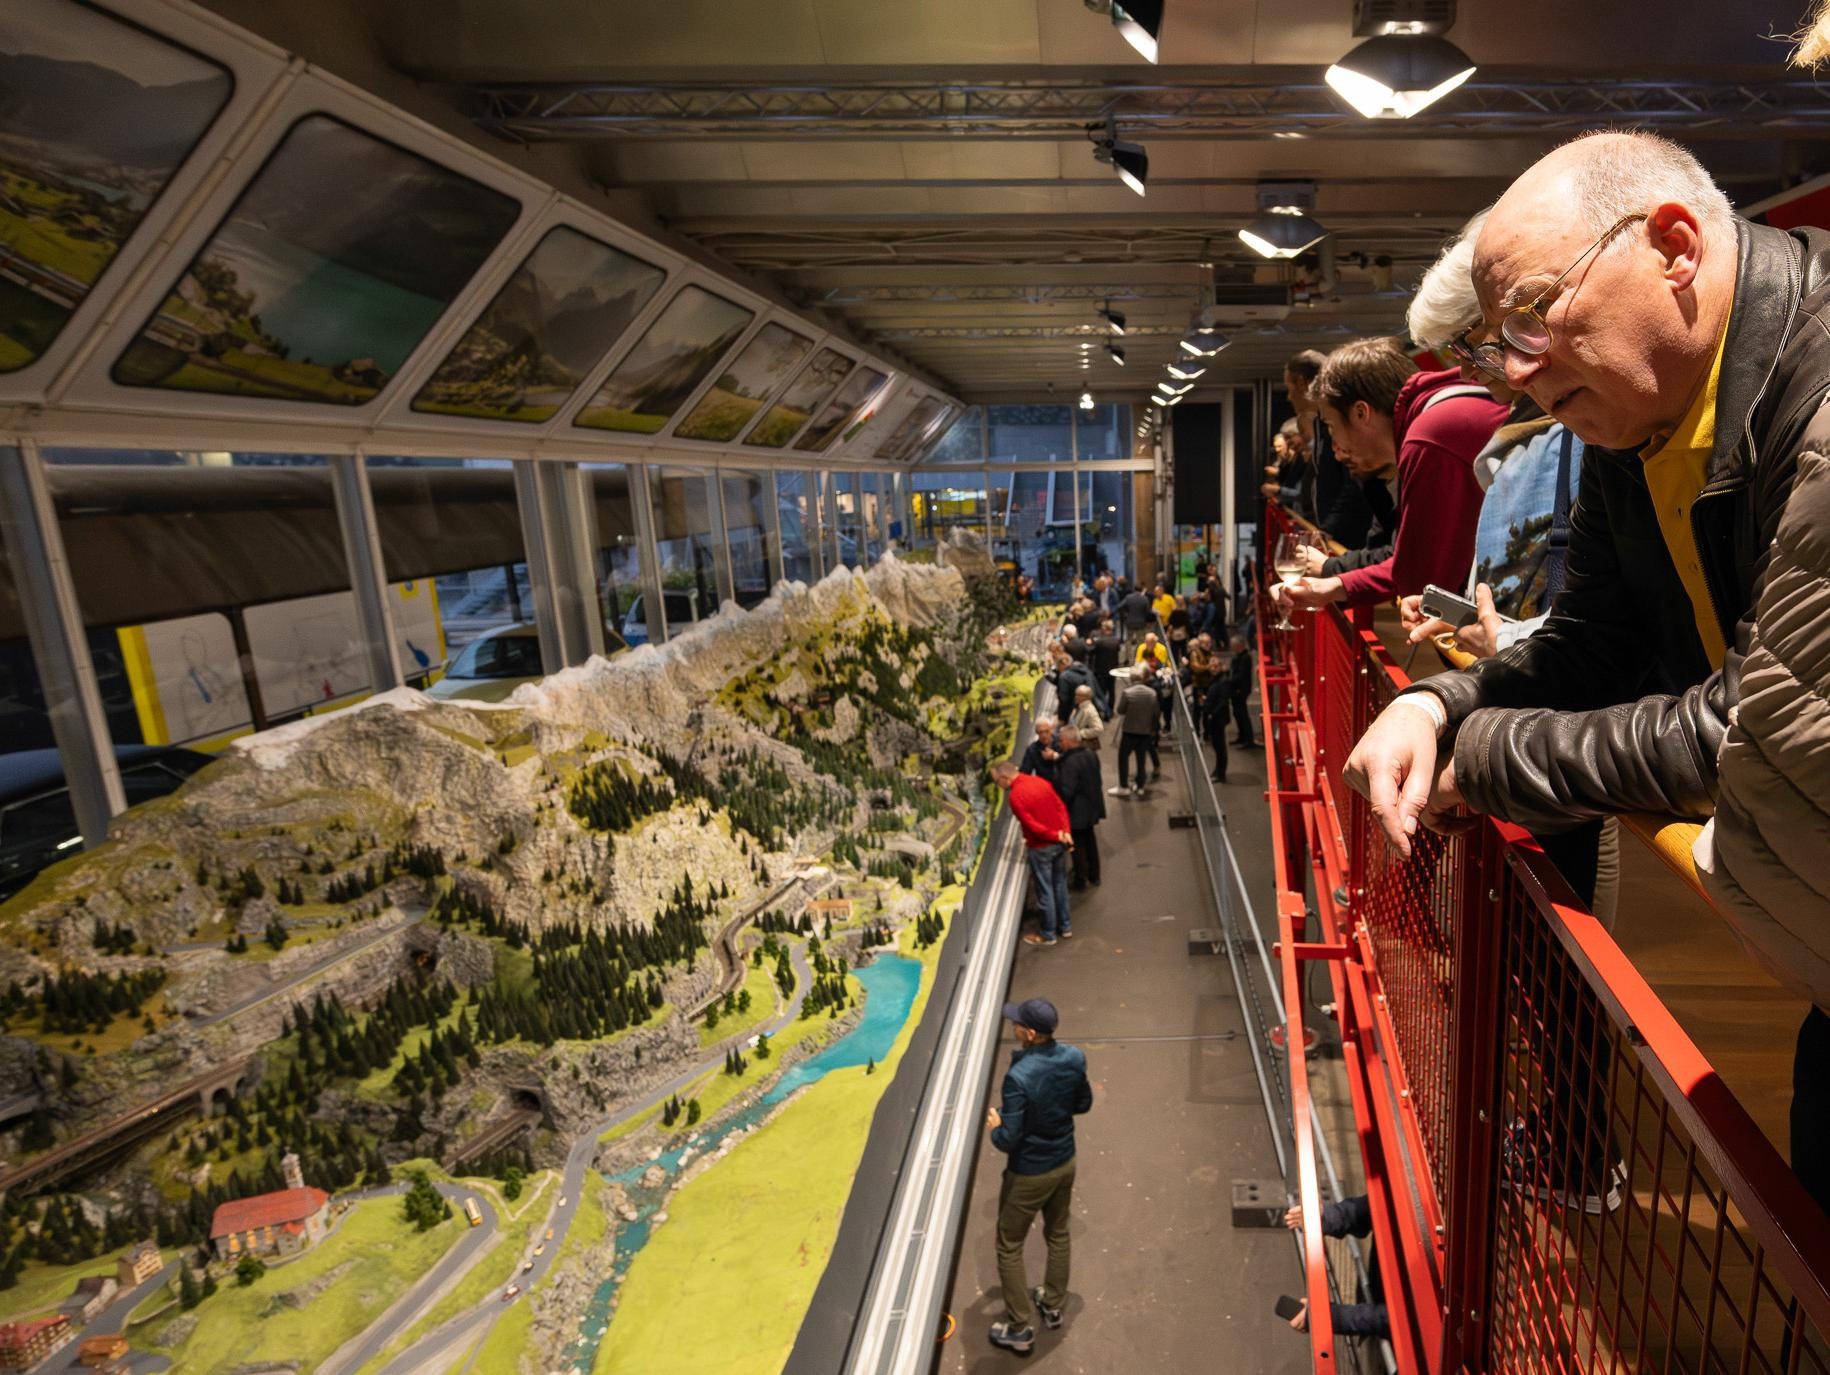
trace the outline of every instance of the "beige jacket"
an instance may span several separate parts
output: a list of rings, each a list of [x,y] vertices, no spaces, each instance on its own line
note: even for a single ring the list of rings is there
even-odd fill
[[[1740,697],[1719,756],[1719,790],[1715,814],[1692,850],[1704,885],[1750,955],[1779,981],[1822,1006],[1830,1007],[1830,457],[1830,407],[1812,425],[1814,444],[1798,458],[1795,484],[1777,531],[1758,604],[1751,650],[1743,665]]]
[[[1096,708],[1090,703],[1078,704],[1075,709],[1064,724],[1072,727],[1079,732],[1083,746],[1096,751],[1099,747],[1103,723]]]

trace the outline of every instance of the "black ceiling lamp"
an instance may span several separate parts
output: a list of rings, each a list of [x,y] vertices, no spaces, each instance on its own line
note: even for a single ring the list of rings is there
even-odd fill
[[[1112,310],[1108,302],[1095,312],[1099,317],[1106,322],[1107,326],[1114,335],[1123,336],[1126,332],[1127,317],[1124,313]]]
[[[1108,343],[1106,350],[1114,363],[1123,366],[1126,362],[1126,355],[1124,349],[1114,343]]]
[[[1408,119],[1468,81],[1477,65],[1460,49],[1441,35],[1455,20],[1454,0],[1355,0],[1354,34],[1367,39],[1326,70],[1324,80],[1345,102],[1366,118]]]
[[[1148,154],[1141,144],[1121,140],[1118,136],[1115,117],[1109,116],[1104,122],[1086,125],[1086,130],[1094,145],[1094,155],[1097,161],[1111,166],[1122,182],[1140,196],[1145,194],[1148,174]]]
[[[1273,259],[1293,259],[1321,241],[1329,231],[1305,212],[1315,207],[1316,189],[1313,183],[1285,182],[1264,182],[1256,188],[1260,215],[1238,231],[1238,238],[1261,257]]]
[[[1127,43],[1151,64],[1157,63],[1159,42],[1166,6],[1165,0],[1084,0],[1086,7],[1096,13],[1108,15]]]

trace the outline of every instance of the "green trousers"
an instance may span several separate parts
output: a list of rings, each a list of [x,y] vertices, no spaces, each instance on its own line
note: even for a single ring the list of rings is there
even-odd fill
[[[1056,1308],[1064,1302],[1069,1281],[1070,1249],[1069,1219],[1076,1162],[1072,1160],[1040,1175],[1021,1175],[1005,1171],[1002,1180],[997,1230],[998,1269],[1008,1322],[1018,1328],[1031,1327],[1034,1318],[1023,1258],[1024,1244],[1036,1214],[1041,1212],[1047,1255],[1042,1298],[1047,1307]]]

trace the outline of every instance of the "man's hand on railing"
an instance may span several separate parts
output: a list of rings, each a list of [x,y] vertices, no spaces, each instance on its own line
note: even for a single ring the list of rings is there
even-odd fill
[[[1331,604],[1342,597],[1342,580],[1338,577],[1322,577],[1302,576],[1293,584],[1278,583],[1271,588],[1271,596],[1274,606],[1281,611],[1296,609],[1314,610]]]
[[[1342,774],[1348,784],[1370,800],[1373,815],[1390,844],[1407,859],[1411,854],[1411,841],[1420,823],[1439,829],[1449,829],[1449,814],[1463,802],[1455,785],[1452,755],[1439,762],[1436,719],[1426,710],[1400,699],[1387,707],[1366,731],[1348,758]]]

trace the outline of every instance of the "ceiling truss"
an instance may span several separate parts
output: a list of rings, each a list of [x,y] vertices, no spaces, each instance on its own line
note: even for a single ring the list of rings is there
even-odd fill
[[[1472,82],[1407,122],[1368,120],[1348,111],[1321,82],[1297,83],[999,81],[907,83],[737,83],[492,85],[471,87],[471,116],[489,131],[518,140],[640,138],[943,139],[951,138],[1060,139],[1113,117],[1121,129],[1158,138],[1389,137],[1400,127],[1406,135],[1561,135],[1620,124],[1680,128],[1684,135],[1821,135],[1830,127],[1830,87],[1807,80],[1622,80],[1615,82]]]

